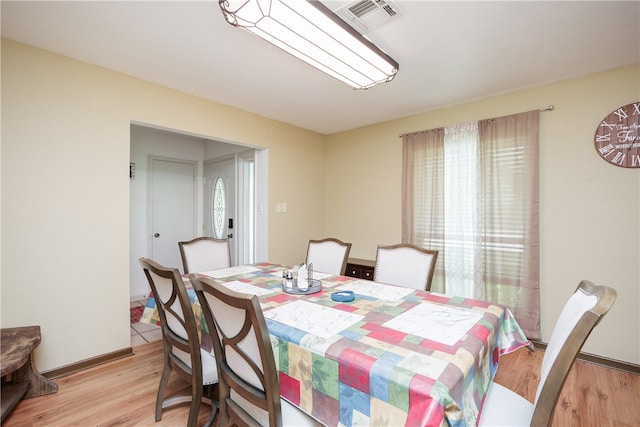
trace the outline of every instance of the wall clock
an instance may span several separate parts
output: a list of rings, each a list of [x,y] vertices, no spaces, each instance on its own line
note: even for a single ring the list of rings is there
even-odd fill
[[[606,116],[597,127],[594,138],[595,149],[603,160],[614,165],[627,168],[640,168],[640,102],[635,102],[621,107],[613,111]]]

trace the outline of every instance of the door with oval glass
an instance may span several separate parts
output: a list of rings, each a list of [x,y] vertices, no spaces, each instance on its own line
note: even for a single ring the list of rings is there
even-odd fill
[[[229,239],[232,266],[237,264],[236,246],[234,236],[236,226],[235,222],[236,204],[236,165],[235,156],[233,158],[205,163],[204,168],[204,182],[205,180],[203,201],[204,207],[204,231],[206,235],[220,239],[227,238]]]

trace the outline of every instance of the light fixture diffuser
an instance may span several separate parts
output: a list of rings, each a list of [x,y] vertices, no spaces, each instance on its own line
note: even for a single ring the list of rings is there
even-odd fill
[[[227,22],[234,26],[242,28],[257,35],[307,63],[357,89],[366,89],[378,84],[390,81],[394,78],[399,68],[398,63],[363,36],[343,21],[324,5],[318,1],[296,0],[219,0],[219,4]]]

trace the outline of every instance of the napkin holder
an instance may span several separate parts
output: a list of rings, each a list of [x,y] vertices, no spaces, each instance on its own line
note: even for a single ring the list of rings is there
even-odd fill
[[[313,279],[313,263],[307,264],[303,263],[296,265],[291,269],[283,271],[283,281],[282,285],[283,291],[287,293],[300,295],[316,293],[322,290],[321,280]]]

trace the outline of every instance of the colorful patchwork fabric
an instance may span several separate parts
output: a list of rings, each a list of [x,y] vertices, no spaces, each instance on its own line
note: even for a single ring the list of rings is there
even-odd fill
[[[322,278],[323,291],[309,295],[293,295],[282,292],[282,273],[285,267],[267,263],[255,265],[260,269],[228,277],[217,277],[221,281],[240,281],[272,292],[260,292],[259,296],[268,327],[280,377],[280,392],[283,397],[329,426],[371,425],[444,426],[475,426],[484,397],[495,373],[500,356],[530,344],[509,310],[504,307],[483,301],[449,296],[370,282],[342,276]],[[351,302],[336,302],[331,299],[331,293],[339,290],[354,290],[356,299]],[[150,297],[142,321],[157,322],[154,304]],[[193,291],[188,289],[198,318],[201,312]],[[203,332],[203,342],[210,339]]]

